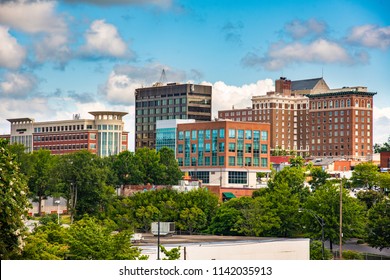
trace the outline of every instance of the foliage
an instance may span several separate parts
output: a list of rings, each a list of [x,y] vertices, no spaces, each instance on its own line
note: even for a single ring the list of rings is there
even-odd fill
[[[239,223],[240,225],[244,219],[244,211],[249,209],[253,203],[253,199],[248,197],[241,197],[232,199],[224,203],[217,209],[216,213],[213,217],[208,230],[211,234],[224,235],[241,235]]]
[[[181,247],[180,246],[176,248],[172,248],[171,250],[167,250],[163,245],[160,245],[160,250],[164,253],[167,258],[163,258],[163,260],[179,260],[181,255],[180,250]]]
[[[301,156],[297,156],[297,157],[290,158],[289,161],[291,167],[301,168],[304,167],[305,163],[305,161]]]
[[[41,223],[39,224],[46,225],[50,223],[58,223],[58,215],[56,214],[50,214],[46,215],[40,218],[39,222]]]
[[[25,245],[21,256],[20,255],[20,259],[31,260],[58,260],[65,259],[69,252],[68,244],[66,244],[67,234],[67,229],[64,228],[54,223],[49,223],[42,226],[37,227],[34,232],[28,235],[24,241]]]
[[[182,172],[179,167],[177,160],[176,160],[174,151],[172,149],[165,147],[161,148],[158,153],[160,160],[160,164],[162,164],[163,168],[163,172],[162,181],[158,184],[167,185],[177,185],[179,180],[181,180],[183,176]]]
[[[325,184],[330,177],[330,175],[320,167],[316,167],[311,169],[311,175],[312,179],[309,182],[310,186],[311,184],[311,189],[314,191],[319,187]]]
[[[339,229],[340,207],[340,193],[339,186],[329,181],[326,184],[318,188],[307,200],[303,208],[309,210],[303,212],[303,222],[305,226],[305,230],[312,238],[321,239],[321,226],[319,222],[314,222],[315,217],[310,212],[314,213],[323,219],[325,224],[324,228],[325,240],[329,240],[332,248],[332,243],[339,241]],[[344,188],[342,191],[343,215],[343,239],[348,239],[352,237],[357,237],[363,233],[365,221],[364,206],[360,201],[355,198],[349,196],[348,192]]]
[[[390,248],[390,203],[388,199],[385,199],[380,202],[376,203],[368,212],[367,235],[367,241],[370,246],[381,249],[386,248]]]
[[[345,260],[363,260],[364,258],[363,254],[360,253],[356,251],[348,250],[346,250],[342,252],[342,258]]]
[[[28,183],[30,194],[34,201],[38,201],[38,214],[41,215],[41,210],[42,200],[46,198],[46,197],[55,193],[53,176],[52,176],[55,164],[56,157],[53,156],[49,150],[41,150],[34,151],[34,152],[28,156]]]
[[[371,162],[366,162],[356,165],[355,167],[352,174],[352,184],[356,187],[363,187],[371,189],[371,188],[377,184],[378,180],[378,174],[379,174],[377,166]]]
[[[390,137],[389,135],[387,142],[386,142],[382,144],[375,144],[373,148],[374,148],[374,153],[377,153],[386,152],[390,151]]]
[[[69,247],[69,259],[84,260],[90,259],[97,260],[134,260],[140,257],[140,250],[137,248],[132,246],[131,241],[132,232],[128,231],[123,231],[118,233],[114,233],[108,228],[100,224],[99,221],[94,218],[86,216],[72,225],[69,229],[69,237],[68,241]]]
[[[11,153],[7,140],[0,139],[0,223],[1,227],[0,236],[0,260],[8,259],[19,253],[19,249],[20,241],[24,234],[24,224],[23,219],[27,213],[27,209],[30,205],[27,198],[28,190],[25,178],[21,172],[18,163],[15,159],[15,155]]]
[[[291,187],[292,194],[298,194],[300,202],[303,203],[307,198],[309,194],[309,190],[304,184],[305,178],[304,169],[297,167],[285,167],[280,171],[276,173],[272,174],[271,178],[268,182],[268,187],[271,191],[278,186],[283,184],[287,184],[290,189]]]
[[[378,178],[378,183],[382,193],[386,195],[388,195],[390,192],[390,173],[379,173]]]
[[[321,260],[323,259],[322,252],[322,242],[317,240],[312,240],[310,243],[310,260]],[[333,258],[333,256],[330,250],[326,248],[324,248],[324,258],[325,260],[329,260]]]
[[[384,196],[383,194],[374,190],[362,190],[357,193],[357,198],[361,201],[365,203],[367,209],[369,209],[378,202],[382,200]]]
[[[204,229],[207,225],[207,218],[205,213],[199,208],[195,206],[190,208],[186,208],[180,211],[180,218],[177,222],[178,227],[183,230],[188,231],[190,235],[194,233],[196,231]]]
[[[57,183],[61,188],[63,196],[68,200],[71,217],[71,222],[73,222],[74,218],[80,218],[85,214],[96,215],[106,208],[109,203],[114,199],[114,188],[106,185],[107,177],[109,172],[107,166],[104,165],[102,159],[88,151],[85,150],[73,153],[64,155],[60,157],[57,165],[55,177],[57,178]]]

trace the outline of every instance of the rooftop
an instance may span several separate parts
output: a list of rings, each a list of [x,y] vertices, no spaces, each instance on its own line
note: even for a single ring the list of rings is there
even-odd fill
[[[291,89],[292,91],[301,90],[309,90],[314,88],[320,80],[324,79],[322,78],[315,78],[311,79],[301,80],[292,81],[291,84]]]

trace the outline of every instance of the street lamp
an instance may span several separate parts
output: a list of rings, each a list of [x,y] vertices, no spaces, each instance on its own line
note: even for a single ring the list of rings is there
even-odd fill
[[[325,252],[324,245],[324,229],[325,223],[323,218],[318,215],[313,211],[309,209],[299,209],[299,212],[307,211],[308,212],[314,217],[321,226],[321,232],[322,252],[322,258],[324,261],[324,250]]]
[[[57,210],[58,224],[60,224],[60,217],[59,210],[60,200],[55,200],[54,203],[57,204]]]

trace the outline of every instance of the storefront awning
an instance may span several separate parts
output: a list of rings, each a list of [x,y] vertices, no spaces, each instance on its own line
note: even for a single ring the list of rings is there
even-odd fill
[[[232,199],[232,198],[236,198],[236,197],[233,193],[229,192],[224,192],[222,193],[223,197],[223,198]]]

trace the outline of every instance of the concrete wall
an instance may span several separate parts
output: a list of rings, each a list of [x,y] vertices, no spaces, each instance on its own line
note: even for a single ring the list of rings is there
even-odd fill
[[[274,240],[271,239],[268,241],[224,242],[190,244],[163,245],[168,250],[181,246],[181,260],[310,260],[310,243],[309,239],[296,239]],[[156,260],[156,247],[143,247],[142,254],[148,255],[150,260]],[[160,256],[161,259],[165,257],[162,252]]]

